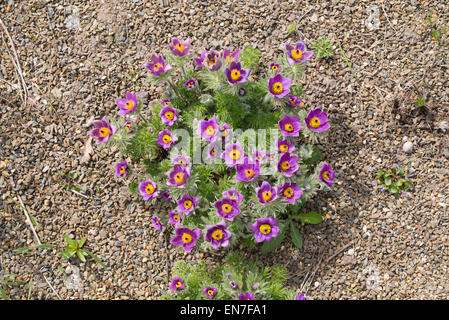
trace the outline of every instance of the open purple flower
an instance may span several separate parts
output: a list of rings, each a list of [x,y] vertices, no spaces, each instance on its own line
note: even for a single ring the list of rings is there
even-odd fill
[[[222,56],[225,62],[230,63],[236,61],[237,61],[238,57],[239,57],[240,51],[239,49],[236,49],[232,54],[229,49],[225,48],[223,51]]]
[[[169,106],[164,106],[161,110],[159,114],[161,120],[165,125],[172,126],[174,122],[178,119],[178,113],[177,109],[173,108]]]
[[[189,51],[190,47],[190,41],[189,37],[186,41],[182,41],[177,38],[172,38],[172,45],[169,45],[168,47],[173,54],[180,57],[187,55]]]
[[[166,201],[170,201],[170,202],[174,200],[172,199],[174,198],[170,197],[170,190],[167,189],[165,190],[161,193],[161,195]]]
[[[267,158],[269,161],[273,161],[277,160],[277,153],[269,153],[268,155],[267,153]]]
[[[222,137],[222,141],[228,141],[230,137],[230,133],[231,129],[230,125],[227,123],[223,123],[220,127],[220,132]]]
[[[209,52],[208,52],[205,57],[203,63],[204,64],[208,67],[210,71],[216,71],[220,69],[222,65],[222,58],[221,60],[220,55],[217,51],[213,50]]]
[[[265,205],[272,202],[273,201],[277,198],[277,193],[275,188],[271,186],[269,182],[265,181],[264,180],[261,186],[262,187],[256,188],[256,192],[259,199],[259,202],[263,205]]]
[[[207,296],[207,297],[212,299],[216,294],[217,292],[217,288],[214,288],[209,286],[203,289],[204,294]]]
[[[133,112],[136,110],[137,106],[137,98],[136,94],[132,94],[131,92],[126,92],[126,99],[118,99],[116,100],[116,104],[120,109],[117,115],[121,115]]]
[[[194,58],[194,63],[195,61],[196,66],[201,67],[203,67],[203,63],[205,59],[207,54],[208,54],[208,51],[207,50],[203,50],[201,54],[201,57],[199,58]]]
[[[215,117],[213,117],[209,120],[201,120],[198,127],[197,132],[197,134],[201,136],[204,139],[209,142],[215,142],[217,138],[219,131],[219,126]]]
[[[181,199],[177,201],[178,207],[178,211],[187,215],[193,211],[194,211],[195,208],[198,202],[198,198],[184,194],[182,198]]]
[[[195,245],[197,240],[200,238],[202,231],[201,229],[196,228],[192,230],[188,228],[176,226],[175,229],[176,236],[175,237],[171,239],[171,243],[176,246],[182,246],[186,252],[191,252]]]
[[[306,118],[304,120],[306,124],[309,129],[315,132],[322,132],[330,128],[330,126],[328,122],[327,121],[327,113],[323,112],[320,107],[315,109],[311,111],[310,111]]]
[[[255,300],[255,299],[254,295],[250,294],[252,293],[246,292],[246,294],[239,294],[239,300]]]
[[[230,242],[229,241],[230,237],[231,239],[232,233],[228,231],[227,231],[225,222],[223,219],[221,222],[215,225],[206,225],[206,232],[204,236],[204,241],[210,242],[213,249],[216,250],[220,247],[229,247]]]
[[[285,199],[288,203],[293,204],[295,203],[297,199],[301,197],[303,193],[301,189],[299,188],[295,182],[290,183],[286,182],[282,187],[278,187],[277,191],[279,196]]]
[[[162,130],[164,131],[159,132],[157,143],[159,145],[166,149],[170,148],[170,146],[178,140],[177,137],[174,137],[171,132],[167,129]]]
[[[298,156],[294,155],[292,155],[288,152],[284,152],[286,153],[283,153],[279,160],[277,167],[278,171],[285,175],[285,176],[290,178],[299,168],[299,166],[297,162],[298,160]]]
[[[127,163],[126,161],[122,161],[122,162],[115,164],[115,174],[116,176],[125,177],[127,175],[128,167]]]
[[[176,211],[173,210],[168,213],[169,219],[168,223],[173,224],[175,225],[180,223],[182,220],[182,213],[180,213]]]
[[[91,135],[98,138],[96,142],[97,144],[104,143],[108,142],[110,138],[114,135],[118,128],[108,122],[106,115],[102,120],[99,120],[93,121],[94,130],[93,128],[90,132],[90,136]]]
[[[172,163],[176,165],[177,164],[181,165],[184,169],[190,162],[190,158],[187,156],[181,155],[177,155],[172,161]]]
[[[290,66],[298,63],[307,61],[308,60],[314,55],[314,51],[313,50],[309,51],[306,51],[306,46],[304,42],[300,41],[299,40],[293,48],[293,46],[289,44],[285,44],[285,48],[287,52],[287,59],[290,65]]]
[[[221,151],[218,145],[214,143],[208,147],[208,158],[213,159],[220,155],[220,151]]]
[[[261,163],[265,160],[266,156],[266,152],[264,151],[255,150],[252,154],[251,159],[253,161],[259,161],[257,162]]]
[[[171,101],[170,99],[163,99],[161,103],[162,106],[166,106],[170,105]]]
[[[299,98],[290,94],[289,93],[287,97],[286,104],[287,106],[293,108],[297,108],[301,101]]]
[[[167,185],[171,186],[175,186],[183,188],[187,181],[190,176],[190,171],[189,167],[182,167],[181,165],[177,164],[178,165],[174,165],[173,169],[166,173],[168,177],[167,184]]]
[[[184,86],[188,88],[192,88],[194,87],[196,83],[196,79],[195,78],[191,78],[189,79],[185,82]]]
[[[260,172],[259,162],[255,161],[254,163],[250,163],[248,158],[246,157],[245,156],[243,163],[244,164],[239,164],[235,165],[237,173],[236,178],[237,181],[251,181],[255,179],[259,176]]]
[[[280,231],[280,230],[277,226],[277,222],[276,218],[260,218],[253,224],[248,227],[255,232],[255,240],[259,243],[265,241],[270,242],[272,238],[273,238],[277,237]]]
[[[129,120],[125,120],[124,123],[124,128],[127,133],[129,133],[130,132],[132,128],[132,124]]]
[[[287,139],[283,140],[278,139],[277,144],[277,146],[279,153],[290,152],[290,153],[294,151],[295,149],[294,142],[290,140]]]
[[[170,289],[175,290],[180,290],[184,289],[183,279],[181,278],[177,277],[173,279],[171,285],[169,287]]]
[[[246,82],[249,75],[251,71],[250,69],[242,69],[241,67],[241,63],[239,62],[231,62],[229,68],[224,69],[224,72],[227,78],[228,83],[232,86],[234,86],[238,84]]]
[[[274,63],[274,62],[270,64],[270,70],[276,73],[278,73],[280,70],[280,65],[278,63]]]
[[[217,211],[217,215],[227,220],[232,222],[234,220],[235,216],[239,215],[241,213],[240,209],[238,205],[238,200],[234,199],[224,198],[220,200],[215,202],[214,205],[215,206]]]
[[[279,120],[278,122],[281,132],[282,136],[299,136],[299,132],[301,128],[301,124],[296,116],[292,116],[292,117],[286,115],[283,119]]]
[[[221,156],[225,161],[227,166],[230,167],[243,163],[244,157],[244,152],[239,142],[235,143],[237,144],[227,144],[224,151]]]
[[[172,69],[172,68],[168,63],[166,66],[162,55],[156,56],[154,53],[152,56],[152,62],[144,63],[144,67],[149,70],[152,75],[157,77],[163,74]]]
[[[307,300],[307,298],[300,292],[299,291],[295,298],[295,300]]]
[[[269,79],[269,92],[276,98],[281,98],[288,94],[290,91],[290,87],[292,82],[291,79],[282,77],[281,74],[276,74],[274,77]]]
[[[330,165],[325,163],[324,163],[319,174],[319,179],[325,183],[329,186],[331,186],[334,184],[333,180],[335,176],[335,172],[332,170]]]
[[[153,218],[152,216],[153,226],[156,230],[160,231],[162,230],[162,226],[160,220],[157,216],[154,216]]]
[[[157,197],[158,194],[157,189],[157,184],[149,179],[148,179],[143,182],[142,181],[139,185],[140,196],[141,195],[145,201],[151,198],[153,198]]]
[[[231,190],[224,191],[222,194],[223,198],[234,199],[232,200],[237,200],[238,204],[239,204],[243,201],[244,197],[245,196],[241,194],[235,189],[229,189]]]

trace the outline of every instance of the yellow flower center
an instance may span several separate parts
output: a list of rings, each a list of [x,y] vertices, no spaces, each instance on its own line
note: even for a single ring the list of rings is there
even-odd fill
[[[183,183],[183,173],[177,173],[174,177],[175,182],[179,184]]]
[[[296,102],[293,98],[289,98],[289,100],[291,104],[295,104]]]
[[[289,150],[289,146],[286,144],[281,144],[279,147],[280,151],[283,152],[287,152]]]
[[[214,290],[208,290],[207,292],[209,296],[212,296],[214,292],[212,291]]]
[[[180,218],[181,217],[177,214],[173,216],[173,219],[177,222],[178,222]]]
[[[186,233],[184,233],[182,237],[182,239],[184,242],[185,243],[190,243],[192,240],[192,236],[190,234]]]
[[[178,164],[181,164],[179,165],[183,166],[185,162],[183,161],[185,160],[181,159],[179,161],[178,159]]]
[[[226,129],[223,129],[222,134],[223,137],[227,137],[228,133]]]
[[[222,206],[222,210],[227,213],[230,213],[232,210],[232,206],[228,204],[223,204]]]
[[[206,129],[206,134],[209,136],[211,136],[215,134],[215,131],[213,127],[212,126],[208,126]]]
[[[112,131],[107,128],[104,127],[100,129],[99,132],[101,136],[102,138],[103,136],[103,138],[108,136],[111,132]]]
[[[278,70],[278,66],[277,65],[273,65],[272,68],[273,71],[277,71]]]
[[[254,171],[251,169],[247,169],[246,171],[245,169],[245,174],[248,178],[252,178],[254,175]]]
[[[291,123],[287,123],[286,125],[285,123],[284,129],[288,132],[292,132],[294,129],[293,125]]]
[[[208,61],[209,65],[215,65],[216,64],[216,60],[217,59],[213,58],[208,60],[210,61],[209,62]]]
[[[185,209],[190,209],[192,207],[193,203],[191,200],[186,200],[185,202],[184,200],[184,205]]]
[[[263,224],[261,225],[260,225],[259,229],[261,233],[266,234],[270,233],[271,231],[271,226],[268,224]]]
[[[165,117],[170,120],[172,120],[174,117],[174,112],[170,111],[168,111],[165,113]]]
[[[210,152],[210,154],[214,156],[216,153],[217,152],[215,148],[213,148]]]
[[[183,52],[184,48],[184,45],[181,43],[179,43],[175,45],[175,47],[179,52]]]
[[[153,194],[155,190],[154,189],[153,185],[150,182],[145,188],[145,192],[148,194]]]
[[[131,126],[131,124],[127,123],[125,126],[127,132],[130,130]]]
[[[283,193],[285,197],[289,198],[293,195],[293,191],[291,187],[289,187],[285,189]]]
[[[169,135],[164,135],[162,139],[164,143],[170,143],[172,140],[171,136]]]
[[[158,70],[163,67],[162,66],[160,63],[156,63],[155,65],[154,63],[153,70],[156,71]]]
[[[291,49],[291,55],[294,60],[297,60],[302,58],[302,54],[303,55],[301,50],[297,49],[293,49],[292,51]]]
[[[212,238],[214,238],[216,240],[221,240],[223,238],[223,234],[222,230],[218,229],[214,231],[213,230],[212,236],[211,234]]]
[[[312,117],[314,118],[310,119],[309,124],[311,127],[316,128],[320,126],[321,124],[320,119],[317,117]]]
[[[225,59],[226,62],[230,62],[235,61],[235,58],[229,55],[229,57],[228,55]]]
[[[128,110],[131,110],[134,106],[135,105],[133,101],[127,100],[125,106]]]
[[[323,173],[321,174],[324,179],[330,180],[330,176],[328,171],[323,171],[325,172],[321,172]]]
[[[288,161],[285,161],[281,163],[281,169],[285,171],[289,169],[290,169],[290,165]]]
[[[255,157],[257,161],[261,161],[262,159],[263,158],[259,155],[258,155]]]
[[[123,174],[124,172],[125,174],[125,167],[123,166],[121,166],[119,170],[119,172]]]
[[[241,75],[240,71],[237,69],[233,69],[231,72],[231,79],[235,81],[239,80]]]
[[[281,83],[280,82],[276,82],[272,85],[271,89],[273,93],[274,92],[276,94],[282,93],[283,91],[283,87]]]
[[[271,199],[272,195],[271,191],[266,191],[262,193],[262,196],[265,201],[269,201]]]
[[[179,281],[178,280],[175,284],[176,287],[178,288],[182,286],[182,283]]]
[[[231,193],[233,194],[229,194],[228,197],[231,199],[236,199],[237,198],[237,194]]]
[[[230,157],[234,160],[236,160],[240,159],[241,155],[240,151],[236,149],[233,149],[230,153]]]

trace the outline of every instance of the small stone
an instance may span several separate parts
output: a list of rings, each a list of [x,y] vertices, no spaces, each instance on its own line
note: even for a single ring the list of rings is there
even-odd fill
[[[406,153],[411,153],[413,150],[413,146],[414,146],[412,142],[408,141],[404,143],[403,147],[403,151]]]

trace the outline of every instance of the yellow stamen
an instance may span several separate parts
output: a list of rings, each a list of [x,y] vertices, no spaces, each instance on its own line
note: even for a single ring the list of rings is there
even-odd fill
[[[284,171],[288,170],[289,168],[290,170],[290,165],[288,161],[285,161],[281,163],[281,169]]]
[[[291,187],[289,187],[285,189],[283,193],[285,197],[289,198],[293,195],[293,191]]]
[[[170,120],[172,120],[174,117],[174,112],[170,111],[168,111],[165,113],[165,117]]]
[[[175,47],[179,52],[183,52],[184,48],[184,45],[181,43],[179,43],[175,45]]]
[[[119,172],[123,174],[124,172],[125,174],[125,167],[123,166],[121,166],[119,170]]]
[[[175,284],[176,287],[178,288],[182,286],[182,283],[179,281],[178,280]]]
[[[245,174],[248,178],[252,178],[254,175],[254,171],[251,169],[247,169],[246,171],[245,169]]]
[[[177,173],[174,177],[175,182],[179,184],[183,183],[183,173]]]
[[[324,179],[329,180],[330,180],[330,176],[328,171],[323,171],[325,172],[321,172],[323,173],[321,174]]]
[[[135,103],[133,101],[127,100],[125,106],[128,110],[132,110],[133,106],[134,108]]]
[[[309,125],[314,128],[318,128],[321,124],[321,122],[319,118],[318,117],[314,117],[309,121]]]
[[[178,222],[180,218],[181,217],[177,214],[173,216],[173,219],[177,222]]]
[[[145,192],[148,194],[153,194],[155,190],[152,184],[150,182],[145,188]]]
[[[213,295],[214,291],[213,293],[213,290],[208,290],[207,292],[209,296]]]
[[[166,142],[166,144],[171,142],[172,140],[171,136],[169,135],[164,135],[162,139],[165,144]]]
[[[99,132],[101,136],[102,138],[103,136],[103,138],[108,136],[111,132],[112,131],[107,128],[104,127],[100,129]]]
[[[238,69],[234,69],[231,71],[231,75],[230,76],[232,80],[236,81],[240,79],[241,74],[239,70]]]
[[[271,232],[271,226],[268,224],[263,224],[261,225],[260,225],[259,229],[261,233],[265,234],[265,235]]]
[[[272,85],[271,89],[273,93],[278,94],[283,92],[283,87],[281,83],[280,82],[276,82]]]
[[[185,202],[184,200],[184,205],[185,209],[190,209],[192,207],[193,203],[191,200],[186,200]]]
[[[292,132],[294,129],[293,125],[291,123],[287,123],[286,125],[285,123],[284,129],[288,132]]]
[[[215,134],[215,130],[214,130],[213,126],[208,126],[206,129],[206,134],[209,136],[211,136]]]
[[[240,159],[241,155],[240,151],[236,149],[234,149],[230,152],[229,156],[230,154],[230,156],[233,160],[237,160]]]
[[[292,51],[291,49],[291,54],[293,59],[296,60],[301,59],[303,54],[302,55],[302,51],[298,49],[293,49]]]
[[[153,70],[156,71],[160,69],[161,67],[162,69],[162,65],[159,63],[155,63],[157,64],[154,64]]]
[[[222,206],[222,210],[227,213],[230,213],[232,211],[232,207],[228,204],[223,204]]]
[[[190,234],[184,233],[182,237],[182,239],[184,242],[185,243],[190,243],[192,240],[192,236]]]
[[[223,234],[222,230],[218,229],[214,231],[211,236],[216,240],[221,240],[223,238]]]
[[[262,196],[265,201],[267,201],[271,200],[272,195],[271,191],[267,191],[263,192]]]
[[[287,152],[289,150],[289,146],[286,144],[281,144],[279,147],[280,151],[283,152]]]

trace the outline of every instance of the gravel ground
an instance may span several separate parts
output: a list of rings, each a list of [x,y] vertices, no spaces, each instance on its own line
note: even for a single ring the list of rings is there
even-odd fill
[[[262,257],[256,250],[241,250],[242,255],[257,257],[269,263],[282,262],[291,273],[290,287],[300,288],[309,299],[449,299],[448,233],[449,219],[449,134],[438,127],[443,120],[449,121],[448,40],[444,34],[438,44],[421,24],[433,7],[441,23],[449,24],[449,7],[446,1],[199,1],[81,1],[59,0],[21,1],[3,0],[0,5],[0,16],[14,41],[29,94],[27,107],[21,106],[19,82],[11,58],[12,46],[1,27],[0,76],[0,170],[0,274],[16,273],[19,285],[3,286],[11,299],[27,299],[30,280],[32,299],[158,299],[166,285],[168,265],[178,260],[194,261],[202,257],[213,263],[220,262],[225,252],[185,254],[171,246],[167,249],[164,237],[153,229],[150,217],[156,212],[168,212],[162,204],[150,207],[137,197],[129,195],[125,186],[114,178],[113,165],[120,158],[117,150],[97,148],[89,163],[80,163],[80,157],[92,120],[113,113],[115,99],[127,90],[139,92],[148,100],[159,99],[161,89],[152,87],[145,81],[146,72],[140,67],[175,36],[192,40],[194,50],[199,54],[203,48],[241,47],[252,45],[262,51],[265,66],[278,54],[281,43],[304,40],[309,47],[322,37],[328,37],[334,45],[335,56],[327,61],[312,59],[307,66],[304,101],[308,106],[320,106],[331,115],[332,129],[327,142],[321,145],[328,160],[336,170],[337,185],[329,192],[319,194],[308,206],[326,216],[324,223],[301,227],[305,238],[303,250],[299,250],[287,243],[274,253]],[[408,169],[414,183],[413,191],[398,199],[378,191],[372,185],[377,170],[390,167],[394,162]],[[106,271],[94,262],[73,265],[57,255],[63,250],[65,234],[87,238],[87,246],[112,269]],[[36,229],[42,243],[56,244],[56,248],[40,250],[30,255],[13,252],[18,248],[36,243],[18,203],[19,197],[38,224]],[[418,94],[427,96],[426,110],[412,111]],[[296,22],[298,33],[287,33],[285,27]],[[405,141],[414,143],[410,154],[402,150]],[[339,42],[357,77],[352,74],[339,47]],[[70,191],[66,185],[78,186],[80,195]]]

